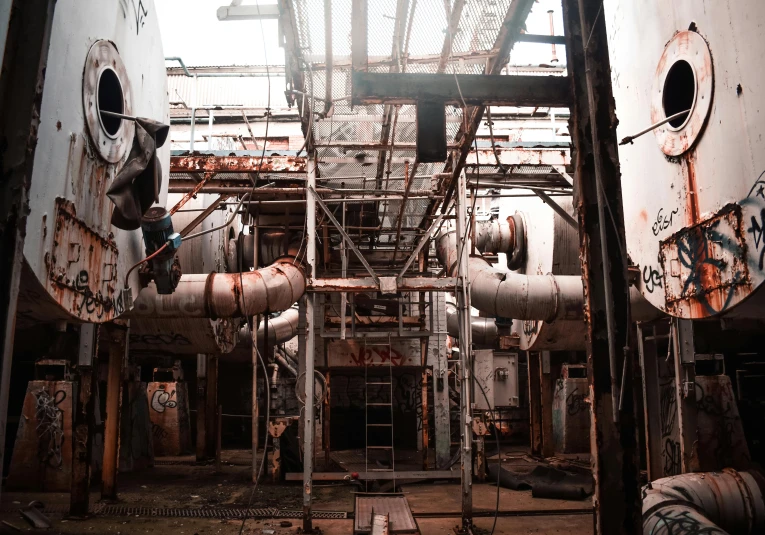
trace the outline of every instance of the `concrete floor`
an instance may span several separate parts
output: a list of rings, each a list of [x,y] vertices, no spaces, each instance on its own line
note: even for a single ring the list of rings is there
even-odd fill
[[[248,505],[252,491],[249,469],[249,456],[238,452],[226,452],[222,473],[216,473],[213,466],[163,465],[138,473],[119,474],[119,505],[152,507],[199,508],[224,506],[241,507]],[[67,519],[64,514],[50,514],[54,526],[49,530],[32,530],[18,513],[17,509],[35,499],[40,500],[50,509],[65,511],[69,498],[67,493],[35,493],[4,491],[0,505],[0,521],[6,521],[23,530],[44,534],[75,534],[102,533],[128,535],[148,533],[199,534],[238,534],[242,524],[241,520],[230,520],[133,516],[97,516],[84,520]],[[546,534],[587,535],[593,533],[593,517],[585,511],[592,507],[591,500],[571,501],[532,498],[530,491],[514,491],[500,488],[500,510],[507,515],[524,511],[523,516],[500,516],[495,534]],[[421,482],[402,485],[422,535],[454,533],[452,529],[460,523],[460,493],[458,482],[448,483]],[[290,510],[301,510],[301,484],[273,484],[262,482],[252,497],[252,508],[272,507]],[[339,484],[317,483],[314,492],[314,510],[353,512],[353,494],[355,487]],[[300,519],[260,519],[247,521],[242,533],[283,535],[299,533]],[[489,483],[475,483],[473,494],[474,511],[478,514],[494,512],[497,488]],[[341,520],[316,520],[315,524],[326,535],[352,535],[353,520]],[[493,523],[493,517],[480,517],[475,519],[476,533],[488,533]],[[97,504],[99,499],[98,486],[94,485],[90,503]],[[0,527],[0,533],[18,533],[10,529]]]

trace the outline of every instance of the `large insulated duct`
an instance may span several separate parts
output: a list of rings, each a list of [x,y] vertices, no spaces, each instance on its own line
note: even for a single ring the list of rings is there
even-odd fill
[[[293,307],[286,310],[276,317],[267,319],[268,327],[268,345],[272,346],[289,341],[297,335],[299,313],[297,307]],[[252,337],[248,324],[241,328],[239,336],[240,342],[247,346],[252,345]],[[257,330],[257,341],[258,347],[262,347],[265,335],[265,322],[261,322]]]
[[[755,534],[765,532],[765,501],[762,496],[765,480],[757,471],[738,471],[726,467],[722,472],[690,473],[664,478],[650,483],[643,488],[643,531],[645,535],[667,535],[680,533],[737,534]]]
[[[212,318],[245,317],[270,312],[282,311],[291,307],[305,293],[306,281],[303,266],[290,255],[279,259],[270,266],[254,271],[242,273],[212,273],[208,275],[183,275],[175,292],[170,295],[158,295],[153,284],[143,289],[136,300],[130,316],[149,316],[158,318],[173,317],[203,317]]]
[[[474,344],[485,346],[493,346],[497,345],[499,338],[498,330],[495,318],[471,317],[471,324],[472,340]],[[459,338],[459,328],[458,311],[456,305],[452,303],[446,303],[447,334],[454,338]]]
[[[469,261],[469,272],[471,288],[471,306],[489,314],[519,320],[540,320],[549,322],[561,319],[573,320],[583,318],[583,289],[581,277],[570,275],[525,275],[514,273],[503,273],[496,270],[483,258],[471,257]],[[456,234],[453,230],[440,235],[437,240],[437,257],[449,274],[454,274],[458,256]]]

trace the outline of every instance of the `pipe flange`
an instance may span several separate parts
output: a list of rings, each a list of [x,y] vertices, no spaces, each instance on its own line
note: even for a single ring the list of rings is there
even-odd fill
[[[558,313],[559,302],[560,296],[560,288],[554,274],[550,272],[546,275],[550,278],[554,290],[552,298],[553,304],[553,311],[550,317],[544,320],[549,324],[554,322],[557,317]]]
[[[654,79],[651,107],[651,124],[654,124],[676,113],[691,109],[690,114],[664,124],[653,131],[662,152],[669,156],[679,156],[691,148],[701,134],[708,118],[711,109],[714,85],[712,57],[707,42],[696,31],[679,31],[667,44],[658,64]]]
[[[513,226],[514,243],[512,253],[507,255],[507,268],[514,271],[520,268],[525,260],[526,246],[526,238],[525,225],[521,213],[517,212],[508,218],[508,222]]]
[[[113,43],[107,40],[98,40],[91,46],[85,63],[83,77],[83,102],[85,119],[92,143],[101,157],[109,163],[117,163],[122,160],[132,143],[136,126],[133,121],[111,117],[101,113],[102,110],[120,113],[133,116],[133,100],[131,86],[126,67]]]

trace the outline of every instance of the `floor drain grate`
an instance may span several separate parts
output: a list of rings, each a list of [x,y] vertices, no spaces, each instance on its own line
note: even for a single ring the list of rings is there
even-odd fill
[[[97,504],[92,507],[92,514],[100,516],[135,516],[189,518],[234,519],[246,517],[256,519],[278,518],[283,519],[302,519],[302,510],[282,510],[274,508],[217,507],[197,508],[174,508],[120,505]],[[313,510],[313,519],[348,519],[348,513],[340,511],[319,511]],[[43,513],[49,515],[67,515],[69,511],[69,504],[50,504],[43,509]],[[17,505],[4,504],[0,508],[0,512],[9,512],[16,511],[23,506]]]

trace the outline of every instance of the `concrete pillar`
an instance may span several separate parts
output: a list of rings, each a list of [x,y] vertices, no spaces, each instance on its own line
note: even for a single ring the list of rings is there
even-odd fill
[[[119,436],[121,405],[122,368],[127,356],[128,348],[128,323],[118,320],[103,326],[108,353],[108,366],[105,419],[104,454],[102,473],[102,500],[117,500],[117,476],[119,453]]]

